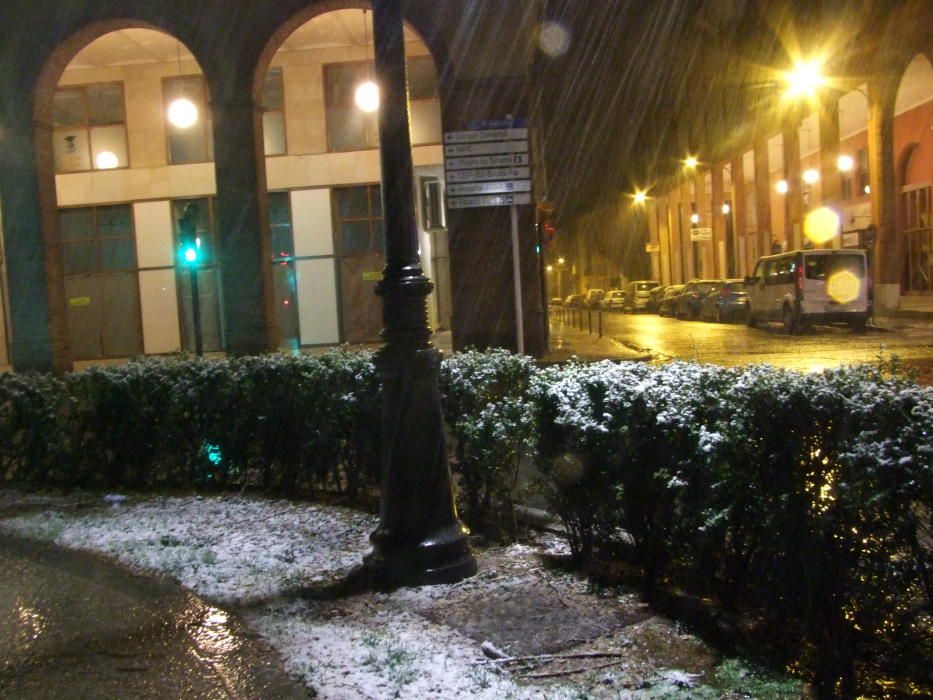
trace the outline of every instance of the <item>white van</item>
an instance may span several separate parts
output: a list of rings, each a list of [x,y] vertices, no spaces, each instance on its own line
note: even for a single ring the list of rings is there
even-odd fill
[[[745,279],[749,300],[748,325],[752,327],[764,321],[781,321],[789,334],[811,323],[845,323],[855,330],[863,330],[871,311],[871,282],[865,250],[852,249],[830,250],[815,249],[793,251],[759,258],[753,275]]]

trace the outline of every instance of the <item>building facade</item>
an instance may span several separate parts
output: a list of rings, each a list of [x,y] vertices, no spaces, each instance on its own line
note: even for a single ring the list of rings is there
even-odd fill
[[[930,214],[933,189],[933,63],[929,8],[920,3],[905,3],[880,27],[873,27],[874,35],[859,65],[837,66],[839,73],[818,86],[804,101],[783,96],[750,114],[741,139],[728,135],[733,145],[705,163],[701,153],[696,168],[682,167],[678,175],[652,190],[645,204],[649,234],[648,247],[653,273],[664,284],[682,283],[692,278],[734,278],[750,274],[759,255],[806,247],[867,247],[872,257],[875,310],[893,309],[917,296],[933,296],[933,231]],[[807,236],[807,215],[824,207],[834,211],[840,224],[826,241]]]
[[[363,111],[354,100],[355,89],[373,73],[372,21],[370,4],[353,0],[288,1],[262,5],[205,0],[188,3],[107,0],[78,7],[14,0],[0,10],[7,41],[0,53],[0,208],[3,227],[4,333],[0,361],[17,369],[69,370],[75,361],[174,353],[194,349],[192,276],[178,256],[181,219],[191,216],[200,246],[197,285],[204,350],[237,354],[379,340],[382,304],[373,292],[383,267],[382,209],[376,113]],[[432,1],[405,3],[409,108],[422,266],[436,285],[429,304],[432,326],[453,331],[454,345],[516,345],[508,212],[473,210],[444,211],[443,132],[465,128],[473,121],[526,112],[528,47],[536,16],[534,3],[517,3],[504,13],[523,41],[501,35],[503,8],[494,2],[438,9]],[[520,212],[525,348],[542,353],[545,336],[532,206]],[[472,33],[503,49],[495,62],[463,37]]]

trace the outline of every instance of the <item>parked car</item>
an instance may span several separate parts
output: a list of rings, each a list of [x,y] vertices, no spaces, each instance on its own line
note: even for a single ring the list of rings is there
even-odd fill
[[[645,310],[651,313],[658,313],[661,300],[669,286],[660,286],[654,288],[649,291],[649,299]]]
[[[563,304],[567,307],[583,307],[584,303],[584,296],[581,294],[569,294],[565,299]]]
[[[703,300],[717,282],[717,280],[691,280],[686,284],[681,292],[677,297],[674,307],[674,315],[678,318],[690,320],[694,320],[698,318],[700,313],[700,307]]]
[[[701,320],[712,320],[720,323],[724,323],[736,320],[745,320],[748,310],[748,295],[745,289],[744,279],[728,279],[717,282],[709,293],[702,301],[700,315]]]
[[[611,289],[606,293],[601,302],[601,308],[608,311],[617,310],[623,310],[626,302],[626,292],[618,289]]]
[[[659,286],[659,282],[652,280],[637,280],[629,283],[626,290],[625,302],[625,306],[623,310],[635,313],[639,311],[647,310],[650,291]]]
[[[660,316],[674,316],[674,302],[683,289],[684,285],[678,285],[671,285],[667,287],[659,303],[658,312]]]
[[[584,305],[590,308],[599,308],[600,303],[605,295],[605,291],[602,289],[594,289],[589,289],[586,295]]]
[[[549,305],[554,306],[563,306],[564,304],[564,300],[558,297],[554,297],[549,300]]]
[[[795,333],[803,326],[813,323],[845,323],[855,330],[863,330],[871,311],[870,281],[866,252],[859,249],[816,249],[792,251],[759,259],[751,276],[745,279],[749,300],[748,325],[753,327],[764,321],[781,321],[787,333]]]

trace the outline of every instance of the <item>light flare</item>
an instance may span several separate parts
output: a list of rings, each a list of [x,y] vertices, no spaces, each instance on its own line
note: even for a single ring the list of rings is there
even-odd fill
[[[368,113],[375,112],[379,107],[380,98],[379,89],[376,83],[370,80],[367,80],[359,85],[356,89],[354,96],[354,100],[357,107],[362,111]]]
[[[167,110],[167,116],[170,123],[177,128],[182,129],[187,129],[194,125],[198,120],[198,108],[189,98],[179,98],[172,101]]]
[[[820,244],[828,242],[837,236],[840,230],[841,220],[839,214],[829,207],[822,207],[808,213],[804,222],[804,233],[807,239],[815,244]]]
[[[827,281],[827,294],[835,301],[839,303],[848,303],[857,299],[861,290],[861,281],[855,274],[848,270],[842,270],[829,277]]]

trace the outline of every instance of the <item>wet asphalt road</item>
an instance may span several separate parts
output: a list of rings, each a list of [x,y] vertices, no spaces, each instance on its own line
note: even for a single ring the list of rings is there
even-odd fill
[[[213,607],[168,581],[139,577],[97,556],[4,536],[0,540],[0,698],[71,698],[308,698],[310,693],[285,675],[274,653],[245,631],[237,619],[222,610]]]
[[[787,335],[777,323],[753,330],[740,323],[726,324],[698,321],[685,321],[649,314],[603,313],[603,334],[633,349],[648,352],[662,359],[684,359],[729,366],[757,363],[768,363],[774,366],[812,371],[851,363],[875,361],[882,350],[886,358],[894,354],[915,364],[933,366],[933,322],[918,323],[885,321],[886,328],[870,328],[861,334],[843,327],[819,326],[798,335]]]

